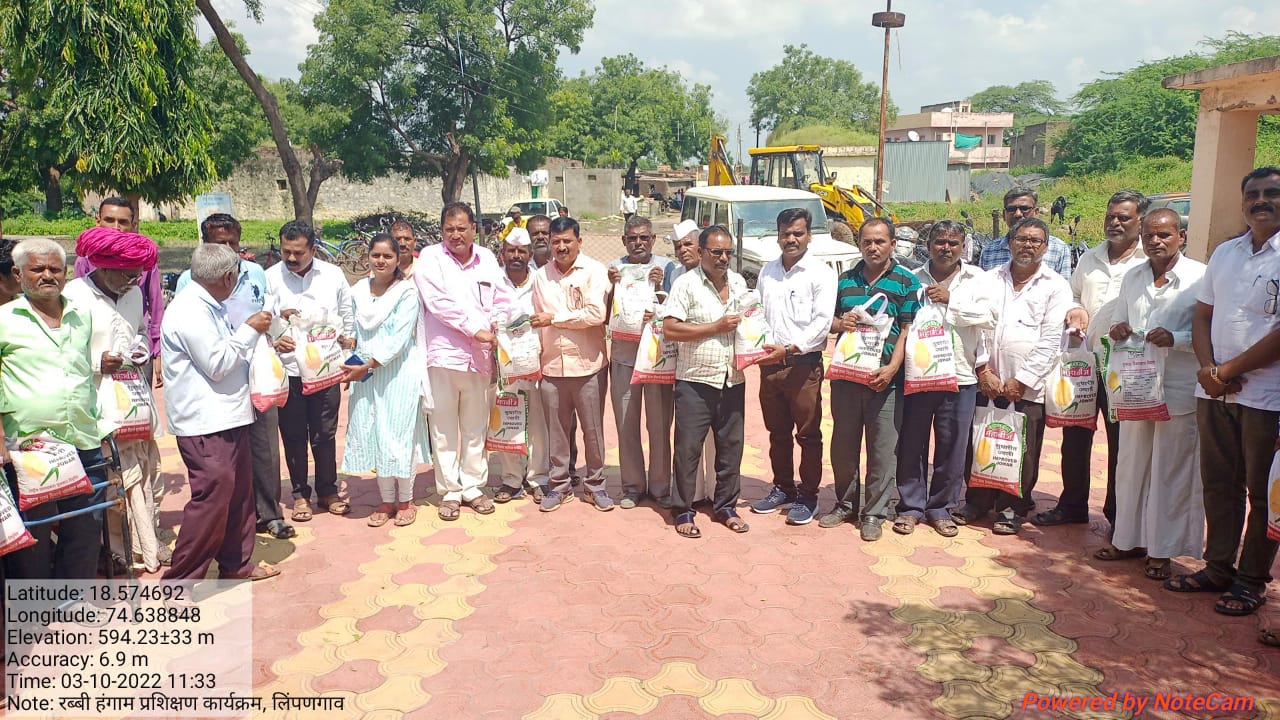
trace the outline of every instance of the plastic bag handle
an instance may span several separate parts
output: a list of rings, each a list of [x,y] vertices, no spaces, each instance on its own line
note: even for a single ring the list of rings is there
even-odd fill
[[[1070,339],[1073,335],[1081,337],[1083,341],[1083,336],[1076,328],[1068,327],[1063,330],[1060,347],[1060,352],[1064,353],[1068,350]]]
[[[859,306],[869,315],[872,315],[869,309],[874,302],[878,299],[883,300],[884,304],[880,308],[873,316],[877,321],[887,316],[888,297],[882,292],[877,292],[869,297],[866,301]]]

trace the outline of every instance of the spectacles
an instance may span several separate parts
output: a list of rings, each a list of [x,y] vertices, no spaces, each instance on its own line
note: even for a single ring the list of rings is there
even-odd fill
[[[1019,244],[1031,246],[1039,246],[1044,244],[1048,241],[1042,238],[1030,236],[1021,235],[1013,238],[1013,241]]]
[[[624,241],[629,242],[640,241],[647,242],[653,239],[655,235],[649,234],[643,235],[624,235],[623,237]]]
[[[708,249],[705,251],[713,256],[725,258],[733,257],[736,252],[732,249]]]
[[[1037,208],[1033,205],[1009,205],[1004,207],[1005,213],[1012,214],[1032,214]]]

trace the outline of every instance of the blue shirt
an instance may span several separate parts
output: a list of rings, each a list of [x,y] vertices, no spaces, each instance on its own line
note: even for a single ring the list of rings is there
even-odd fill
[[[1069,279],[1072,271],[1071,254],[1067,244],[1056,236],[1050,235],[1048,249],[1042,260],[1042,264],[1055,271],[1065,279]],[[1011,261],[1012,257],[1007,234],[989,242],[983,249],[978,262],[979,266],[985,271],[1007,264]]]
[[[240,276],[235,289],[232,294],[224,304],[232,322],[235,326],[243,323],[246,318],[256,312],[263,310],[266,305],[267,287],[265,272],[257,263],[241,259],[240,264]],[[175,295],[191,282],[190,269],[181,274],[176,286]]]

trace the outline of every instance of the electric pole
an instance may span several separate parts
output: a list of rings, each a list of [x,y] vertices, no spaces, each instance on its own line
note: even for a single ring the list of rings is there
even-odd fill
[[[884,28],[884,50],[882,72],[882,87],[880,108],[875,195],[877,203],[883,203],[885,137],[887,121],[887,105],[890,39],[890,30],[903,27],[905,23],[905,14],[891,11],[892,0],[886,0],[886,11],[874,13],[872,19],[872,26]]]

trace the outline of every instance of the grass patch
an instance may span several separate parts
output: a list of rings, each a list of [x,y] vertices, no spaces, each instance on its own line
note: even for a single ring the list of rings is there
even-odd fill
[[[94,224],[93,218],[88,216],[72,218],[46,219],[40,215],[28,214],[5,219],[2,226],[6,235],[46,236],[74,238]],[[174,246],[195,245],[198,241],[198,229],[194,220],[159,221],[143,221],[138,230],[161,246]],[[285,220],[242,220],[242,244],[251,247],[267,246],[268,238],[275,240]],[[348,221],[327,221],[322,224],[322,232],[326,238],[339,238],[353,234],[352,224]]]

